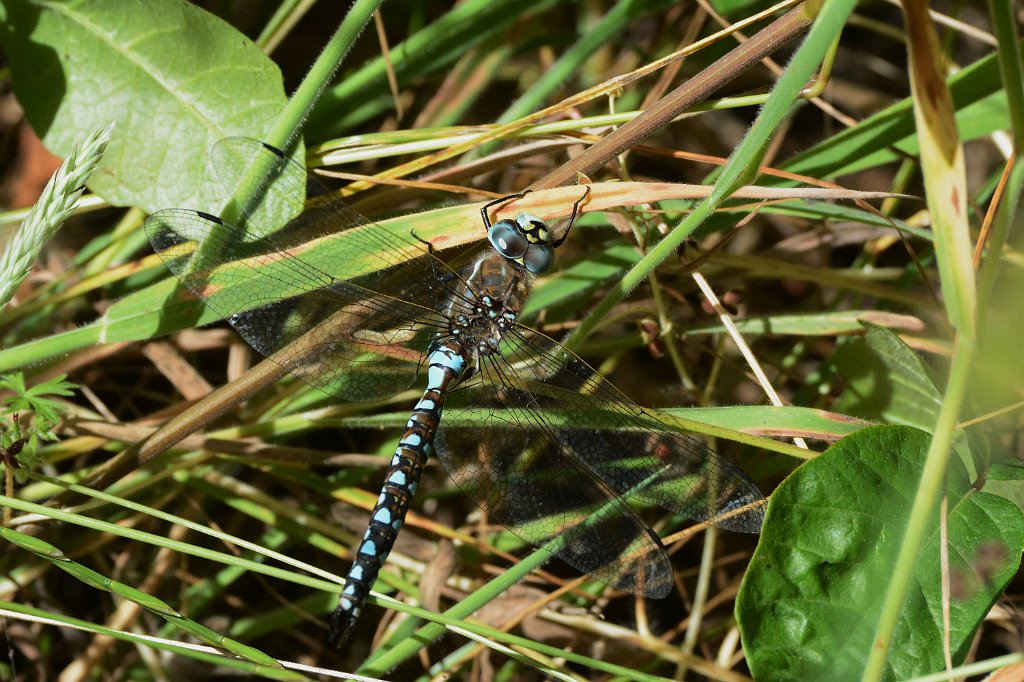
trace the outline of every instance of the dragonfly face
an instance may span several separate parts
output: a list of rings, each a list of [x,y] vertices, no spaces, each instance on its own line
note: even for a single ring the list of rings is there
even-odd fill
[[[526,213],[521,213],[514,220],[502,219],[488,229],[488,239],[497,252],[509,259],[519,263],[534,275],[546,274],[554,265],[554,251],[548,226],[540,217]]]

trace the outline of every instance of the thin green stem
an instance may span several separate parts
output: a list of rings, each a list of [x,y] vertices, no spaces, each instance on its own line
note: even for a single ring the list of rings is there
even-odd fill
[[[988,4],[991,16],[991,24],[999,45],[997,55],[1012,128],[1015,149],[1019,154],[1024,148],[1024,62],[1016,28],[1018,24],[1016,12],[1020,9],[1015,3],[1005,0],[989,0]]]
[[[266,139],[268,143],[281,149],[288,149],[297,136],[302,125],[316,104],[338,68],[357,38],[380,5],[382,0],[356,0],[346,16],[297,89]]]
[[[936,508],[935,502],[945,479],[947,460],[952,450],[953,438],[959,418],[960,410],[970,379],[975,346],[974,339],[968,334],[961,334],[956,340],[952,357],[950,381],[939,413],[904,537],[891,577],[863,677],[865,682],[883,679],[892,639],[928,528]]]
[[[542,565],[552,557],[547,550],[538,549],[471,594],[443,614],[450,618],[464,619],[498,597],[514,585],[524,579],[535,569]],[[413,656],[425,646],[442,636],[446,629],[443,624],[431,623],[419,629],[414,636],[405,639],[393,648],[378,654],[372,654],[357,671],[357,673],[371,675],[384,673]]]
[[[254,42],[267,54],[272,53],[279,43],[312,6],[315,0],[284,0],[280,5]]]
[[[738,188],[755,174],[764,150],[778,127],[786,117],[809,79],[817,70],[856,3],[854,0],[827,0],[804,41],[769,96],[760,114],[746,136],[729,159],[708,198],[697,205],[690,214],[624,276],[595,307],[574,331],[564,344],[570,348],[576,347],[609,311],[631,290],[641,282],[665,260],[674,254],[683,241],[717,209]]]
[[[290,152],[297,143],[303,125],[358,36],[379,6],[382,0],[357,0],[324,48],[263,141],[272,146]],[[275,179],[264,177],[264,172],[260,164],[253,164],[243,172],[234,194],[221,211],[221,217],[230,222],[237,222],[240,217],[246,215],[260,196],[262,187]]]

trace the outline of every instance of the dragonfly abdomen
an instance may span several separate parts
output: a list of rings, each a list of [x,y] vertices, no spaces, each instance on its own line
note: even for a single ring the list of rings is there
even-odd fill
[[[329,639],[330,644],[339,648],[343,646],[354,630],[370,590],[398,535],[432,449],[447,390],[462,378],[468,363],[459,344],[452,340],[435,347],[428,357],[428,384],[421,398],[414,408],[386,473],[381,493],[371,512],[371,519],[357,550],[353,564],[346,578],[346,584],[332,618]]]

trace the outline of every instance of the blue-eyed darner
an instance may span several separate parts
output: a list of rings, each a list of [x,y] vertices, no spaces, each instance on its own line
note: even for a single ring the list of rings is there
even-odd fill
[[[649,597],[667,596],[673,584],[669,559],[656,533],[630,508],[627,499],[654,505],[734,531],[759,532],[763,516],[763,497],[749,477],[690,436],[673,431],[622,394],[575,355],[550,338],[517,322],[534,274],[547,271],[584,198],[578,200],[561,239],[552,241],[542,220],[526,214],[491,224],[489,211],[522,194],[488,203],[481,212],[491,245],[460,275],[439,259],[417,235],[384,231],[336,200],[311,198],[302,213],[274,233],[247,220],[257,212],[252,204],[238,209],[240,228],[207,213],[188,209],[159,210],[145,226],[154,249],[187,287],[226,320],[256,349],[319,390],[347,400],[381,400],[409,387],[425,364],[428,384],[402,435],[332,620],[330,641],[339,647],[351,634],[367,595],[399,531],[428,457],[435,453],[452,477],[489,515],[526,540],[547,547],[567,563],[614,587]],[[243,163],[263,182],[257,202],[293,206],[309,187],[304,169],[275,150],[251,140],[231,139],[218,143],[214,165]],[[448,416],[439,427],[443,406]]]

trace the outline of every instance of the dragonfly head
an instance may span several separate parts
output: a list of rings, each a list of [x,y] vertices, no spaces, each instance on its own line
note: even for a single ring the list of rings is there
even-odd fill
[[[522,212],[514,220],[504,219],[497,222],[488,231],[488,239],[494,248],[503,256],[521,264],[531,273],[537,275],[543,274],[550,270],[554,263],[554,249],[551,243],[550,231],[545,221],[534,215]]]

